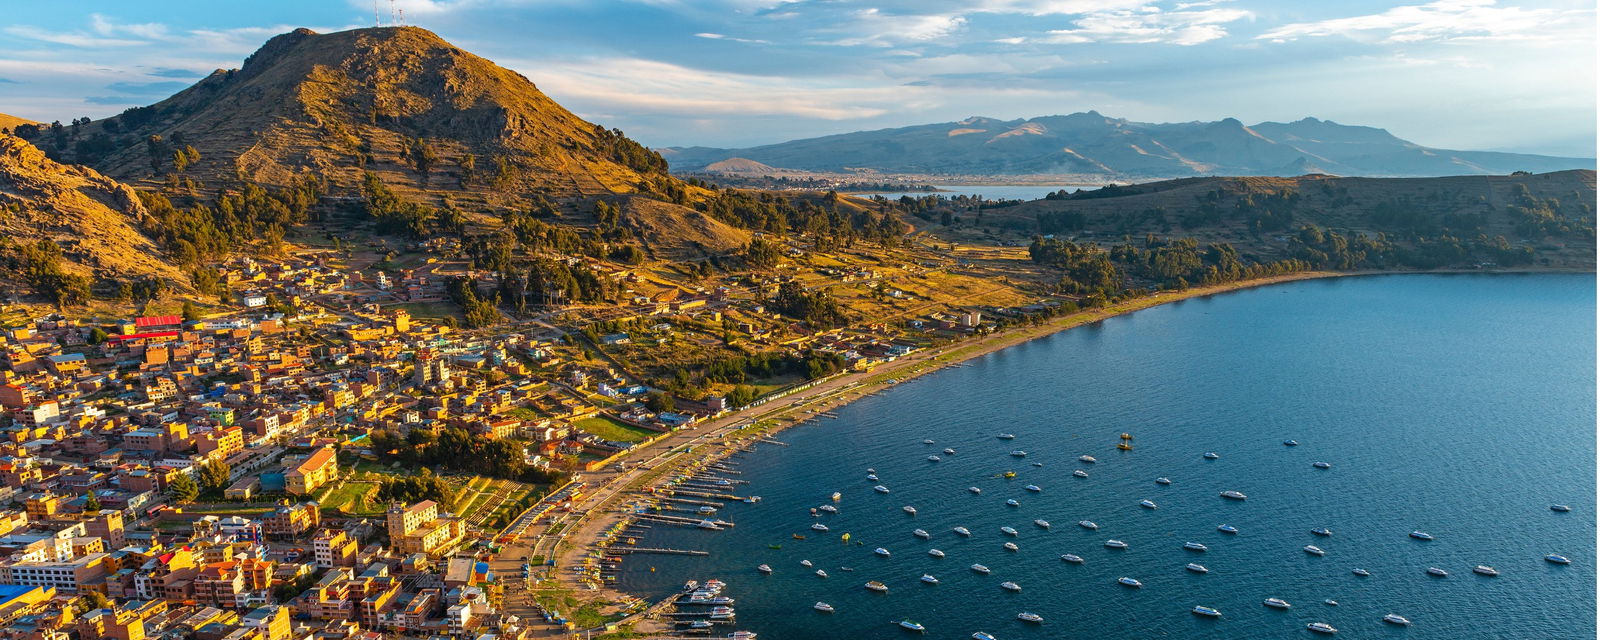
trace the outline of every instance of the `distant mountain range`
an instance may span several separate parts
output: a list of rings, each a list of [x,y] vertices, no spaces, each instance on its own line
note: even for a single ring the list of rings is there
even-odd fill
[[[1382,129],[1308,118],[1288,123],[1266,122],[1249,127],[1233,117],[1214,122],[1140,123],[1090,112],[1012,120],[975,117],[960,121],[833,135],[741,149],[695,147],[658,149],[676,172],[747,172],[766,168],[821,172],[873,171],[887,173],[988,175],[1079,174],[1119,178],[1165,178],[1208,175],[1252,175],[1289,176],[1319,173],[1340,175],[1413,177],[1593,169],[1596,160],[1513,153],[1435,149],[1403,140]]]

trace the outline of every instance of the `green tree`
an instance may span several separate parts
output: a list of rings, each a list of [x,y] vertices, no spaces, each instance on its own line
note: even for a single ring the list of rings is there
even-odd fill
[[[99,327],[95,327],[91,329],[88,338],[88,343],[92,345],[98,345],[104,343],[109,337],[106,331]]]
[[[199,487],[193,478],[186,474],[180,474],[168,485],[168,493],[180,504],[189,504],[194,502],[200,493]]]
[[[225,461],[214,461],[199,466],[199,486],[205,491],[220,491],[228,485],[231,472],[231,468]]]
[[[195,321],[201,319],[201,313],[197,306],[189,301],[184,301],[182,308],[182,316],[185,321]]]
[[[97,513],[101,510],[102,506],[96,494],[91,490],[86,493],[84,507],[84,512],[91,514]]]
[[[669,393],[659,391],[650,393],[645,400],[646,407],[655,412],[671,412],[676,408],[673,396]]]

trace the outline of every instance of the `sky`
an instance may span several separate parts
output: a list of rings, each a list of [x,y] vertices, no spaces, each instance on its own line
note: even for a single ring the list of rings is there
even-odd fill
[[[555,100],[588,120],[620,129],[647,145],[740,147],[852,131],[951,121],[977,115],[1008,119],[1088,111],[1150,123],[1237,118],[1248,124],[1313,117],[1378,127],[1425,146],[1595,157],[1596,127],[1596,13],[1590,0],[396,0],[406,24],[428,28],[459,46],[524,74]],[[10,3],[0,34],[0,112],[46,121],[105,116],[158,101],[218,68],[235,68],[268,37],[299,27],[330,31],[392,23],[391,0],[351,0],[69,0],[57,3]]]

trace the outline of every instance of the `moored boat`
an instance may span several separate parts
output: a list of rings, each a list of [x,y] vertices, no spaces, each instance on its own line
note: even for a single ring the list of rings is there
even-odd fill
[[[937,558],[944,558],[946,554],[942,551],[938,549],[929,549],[927,553],[929,556]]]
[[[1006,501],[1006,505],[1012,507],[1019,507],[1020,503],[1014,499],[1009,499]]]
[[[1236,534],[1240,531],[1236,527],[1226,524],[1220,524],[1217,528],[1220,532],[1231,534]]]
[[[1074,477],[1081,478],[1088,478],[1089,474],[1085,471],[1081,469],[1073,470],[1072,474]]]
[[[1019,534],[1017,530],[1012,527],[1008,526],[1002,526],[1000,529],[1002,533],[1012,536],[1018,536]]]
[[[949,455],[953,455],[957,452],[952,448],[945,448],[943,451],[944,454]]]
[[[968,488],[968,492],[975,494],[981,494],[981,489],[977,487],[973,486]]]
[[[1209,460],[1214,460],[1220,458],[1220,456],[1213,452],[1205,452],[1202,457]]]
[[[1014,543],[1010,542],[1006,542],[1001,546],[1008,551],[1018,551],[1019,547]]]
[[[1080,556],[1070,553],[1060,555],[1062,560],[1069,563],[1080,564],[1084,563],[1084,559]]]
[[[913,516],[917,514],[917,510],[913,507],[908,505],[901,508],[904,512]]]
[[[886,494],[890,493],[890,490],[886,487],[882,485],[873,486],[873,490],[879,493]]]
[[[1127,549],[1128,545],[1122,541],[1114,539],[1109,539],[1104,544],[1105,547],[1115,549]]]
[[[1337,633],[1337,629],[1326,623],[1320,622],[1311,622],[1306,625],[1307,629],[1316,633],[1331,634]]]
[[[1086,520],[1080,520],[1078,523],[1080,527],[1092,530],[1098,530],[1098,525],[1092,521]]]
[[[939,580],[935,577],[929,574],[924,574],[920,577],[920,581],[926,584],[938,584]]]
[[[821,532],[825,532],[829,531],[829,527],[821,523],[813,523],[810,528],[813,530]]]
[[[1478,565],[1474,567],[1473,572],[1482,575],[1493,577],[1500,575],[1497,570],[1491,567],[1484,565]]]
[[[1195,563],[1189,563],[1184,567],[1188,570],[1192,572],[1204,574],[1210,571],[1202,565]]]
[[[979,631],[972,634],[971,638],[974,640],[998,640],[992,635],[982,631]]]
[[[927,455],[927,460],[931,462],[938,462],[942,460],[939,456],[935,455]]]
[[[1183,548],[1187,550],[1203,552],[1207,551],[1209,549],[1204,544],[1197,542],[1190,541],[1184,543]]]
[[[814,563],[808,559],[804,559],[800,561],[800,565],[807,567],[812,567]]]
[[[1434,539],[1431,534],[1418,530],[1414,530],[1409,535],[1413,538],[1426,541],[1430,541]]]
[[[827,578],[828,576],[825,570],[818,569],[813,573],[821,578]]]
[[[824,602],[819,601],[813,605],[813,608],[818,611],[826,613],[834,613],[834,607]]]
[[[1368,577],[1371,575],[1369,571],[1362,568],[1358,568],[1351,571],[1355,575],[1363,577]]]
[[[925,625],[907,619],[899,622],[898,624],[901,628],[921,633],[926,631]]]
[[[1558,512],[1571,512],[1571,507],[1567,505],[1561,504],[1555,504],[1550,506],[1550,510]]]
[[[1117,582],[1125,586],[1136,588],[1142,587],[1142,583],[1136,579],[1126,576],[1118,578]]]
[[[1447,577],[1449,573],[1445,570],[1437,567],[1430,567],[1426,569],[1426,573],[1431,576],[1438,577]]]
[[[997,434],[997,438],[1005,440],[1010,440],[1015,438],[1016,436],[1012,434],[1006,433],[1000,433],[1002,434]]]
[[[770,574],[773,570],[769,565],[765,564],[760,564],[757,568],[758,571],[765,574]]]
[[[1017,583],[1009,581],[1001,583],[1000,587],[1008,591],[1019,592],[1023,589]]]
[[[1283,441],[1284,446],[1298,446],[1298,442],[1292,439]]]
[[[987,566],[980,564],[974,564],[969,567],[974,572],[987,575],[992,572]]]
[[[973,534],[966,528],[961,526],[957,526],[952,529],[953,532],[961,536],[965,537],[969,537]]]
[[[1289,609],[1292,605],[1283,599],[1274,597],[1269,597],[1263,601],[1263,605],[1273,608],[1284,609]]]
[[[1037,519],[1033,521],[1035,525],[1041,528],[1048,529],[1050,528],[1050,524],[1048,521],[1041,519]]]
[[[1390,614],[1386,614],[1381,621],[1391,624],[1402,626],[1407,626],[1411,625],[1411,621],[1404,617],[1392,613]]]
[[[1220,495],[1223,497],[1236,500],[1243,500],[1247,499],[1247,496],[1241,492],[1232,490],[1221,491]]]
[[[914,536],[925,539],[930,539],[931,535],[923,529],[917,528],[919,529],[914,529],[913,534]]]
[[[1139,506],[1150,509],[1154,509],[1158,507],[1154,502],[1147,499],[1139,501]]]
[[[1547,561],[1556,564],[1570,564],[1571,560],[1566,557],[1558,554],[1550,554],[1543,557]]]
[[[1312,545],[1304,545],[1303,550],[1310,555],[1321,556],[1325,555],[1325,551],[1319,547]]]
[[[1012,450],[1009,455],[1015,457],[1019,457],[1019,458],[1027,456],[1027,452],[1023,450]]]
[[[1318,461],[1311,464],[1315,468],[1325,470],[1330,469],[1332,465],[1330,463],[1323,461]]]
[[[892,554],[887,549],[880,547],[874,549],[874,553],[879,556],[888,557]]]
[[[1087,463],[1095,463],[1098,461],[1094,457],[1086,454],[1078,456],[1078,460]]]
[[[1025,486],[1024,489],[1031,492],[1040,492],[1043,490],[1039,486],[1031,484]]]
[[[1191,610],[1193,614],[1209,617],[1221,617],[1221,612],[1213,608],[1204,606],[1196,606]]]
[[[1169,485],[1173,483],[1169,478],[1165,477],[1159,477],[1155,479],[1155,483],[1162,485]]]
[[[887,586],[881,582],[877,581],[870,581],[864,584],[866,589],[877,592],[883,593],[889,590]]]
[[[1038,624],[1043,622],[1044,618],[1040,615],[1028,612],[1022,612],[1016,615],[1018,619],[1026,622]]]

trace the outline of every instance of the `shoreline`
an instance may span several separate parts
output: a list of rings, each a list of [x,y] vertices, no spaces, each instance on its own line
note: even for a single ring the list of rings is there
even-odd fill
[[[551,549],[559,586],[613,601],[648,597],[604,584],[588,589],[580,576],[569,569],[600,543],[600,532],[616,530],[630,516],[619,505],[643,498],[638,490],[664,486],[673,477],[696,472],[717,463],[791,427],[815,420],[817,415],[892,387],[898,383],[1040,338],[1126,314],[1175,302],[1298,281],[1365,276],[1430,274],[1441,275],[1482,274],[1596,273],[1587,269],[1535,269],[1394,271],[1310,271],[1180,290],[1162,291],[1119,303],[1057,317],[1036,326],[1018,327],[977,338],[958,341],[876,367],[870,371],[837,376],[804,392],[781,398],[768,405],[753,407],[718,418],[679,434],[699,431],[698,435],[667,445],[668,450],[682,449],[685,444],[712,445],[715,449],[697,454],[690,460],[675,460],[684,450],[663,459],[663,451],[636,466],[634,474],[623,474],[594,488],[594,497],[609,489],[609,494],[583,507],[576,525],[564,527],[584,544]],[[629,615],[620,624],[644,622]]]

